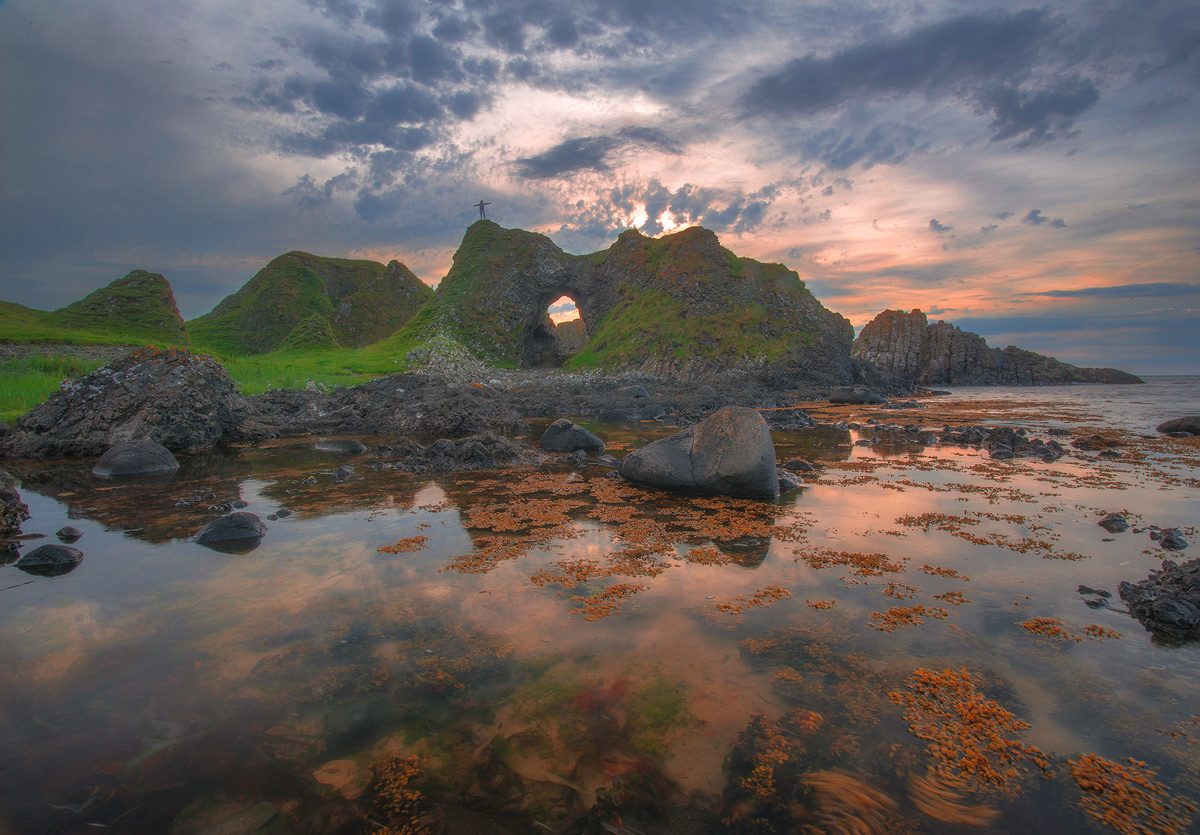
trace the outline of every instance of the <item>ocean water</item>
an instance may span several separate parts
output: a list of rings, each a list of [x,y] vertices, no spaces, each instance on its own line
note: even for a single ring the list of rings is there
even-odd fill
[[[915,445],[899,435],[825,428],[775,435],[777,458],[807,457],[820,471],[777,504],[676,496],[620,484],[596,466],[425,477],[371,468],[372,458],[339,459],[301,439],[189,458],[170,482],[111,484],[90,477],[90,462],[11,462],[29,509],[27,552],[67,523],[82,530],[83,563],[66,575],[40,578],[0,565],[0,833],[712,832],[1004,833],[1191,832],[1200,785],[1200,644],[1164,645],[1122,610],[1116,587],[1198,547],[1200,441],[1154,437],[1152,426],[1197,409],[1198,378],[1154,378],[1145,386],[954,390],[911,412],[877,412],[877,419],[939,427],[946,423],[1018,423],[1039,436],[1052,426],[1118,439],[1120,459],[1082,452],[1055,461],[992,462],[980,449]],[[253,551],[220,554],[192,541],[216,505],[240,498],[261,518],[287,510]],[[617,456],[669,431],[648,423],[632,430],[592,424]],[[1177,526],[1193,544],[1181,554],[1165,553],[1147,532]],[[1107,512],[1124,512],[1134,529],[1111,535],[1095,523]],[[337,483],[332,470],[349,461],[357,475]],[[863,421],[869,414],[842,407],[838,417]]]

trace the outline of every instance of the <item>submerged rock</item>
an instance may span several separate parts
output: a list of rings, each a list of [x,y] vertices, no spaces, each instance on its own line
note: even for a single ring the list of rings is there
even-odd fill
[[[743,407],[724,407],[702,422],[672,436],[651,443],[629,454],[622,460],[619,470],[624,479],[648,486],[684,492],[775,499],[779,494],[779,481],[775,464],[774,446],[766,422],[756,410]]]
[[[56,535],[62,543],[72,543],[84,536],[82,531],[72,526],[65,526],[56,532]]]
[[[1146,579],[1137,583],[1121,582],[1118,588],[1119,595],[1129,606],[1130,612],[1158,640],[1174,643],[1200,639],[1200,557],[1181,564],[1165,559],[1160,570],[1152,571]]]
[[[78,549],[67,545],[57,544],[49,544],[40,546],[17,560],[15,567],[27,573],[42,576],[59,576],[70,572],[83,560],[83,553]]]
[[[97,476],[107,478],[154,475],[160,475],[173,472],[179,468],[179,463],[168,449],[159,443],[147,440],[131,440],[117,443],[108,449],[93,468],[92,473]]]
[[[541,436],[540,443],[542,449],[552,452],[573,452],[577,450],[596,455],[603,453],[605,449],[605,443],[595,434],[565,418],[554,421]]]
[[[205,525],[195,538],[196,543],[224,553],[246,553],[256,548],[267,531],[267,527],[255,514],[244,511],[236,511],[214,520]]]

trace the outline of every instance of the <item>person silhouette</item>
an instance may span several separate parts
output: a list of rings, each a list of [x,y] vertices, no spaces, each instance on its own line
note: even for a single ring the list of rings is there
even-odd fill
[[[474,205],[474,207],[478,208],[480,213],[480,219],[486,219],[485,211],[485,207],[492,204],[489,202],[485,202],[481,200],[479,203]]]

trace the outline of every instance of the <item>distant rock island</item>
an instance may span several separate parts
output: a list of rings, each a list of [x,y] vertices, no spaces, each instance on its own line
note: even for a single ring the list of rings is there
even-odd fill
[[[907,313],[897,310],[885,310],[864,326],[853,345],[853,356],[905,381],[925,385],[1047,385],[1081,383],[1141,383],[1145,381],[1131,374],[1111,368],[1080,368],[1046,356],[1011,346],[1002,349],[990,347],[981,335],[962,330],[942,320],[931,325],[922,310],[914,309]]]
[[[1112,369],[1079,368],[1017,347],[991,348],[982,337],[944,322],[929,323],[923,311],[883,311],[855,339],[850,321],[817,301],[796,272],[783,265],[741,257],[722,246],[713,232],[697,226],[655,239],[627,229],[605,250],[585,255],[569,255],[544,235],[480,220],[468,227],[449,272],[433,291],[403,264],[323,257],[295,250],[277,257],[209,312],[184,324],[166,278],[139,269],[59,311],[46,312],[0,301],[0,342],[111,342],[189,346],[227,356],[314,354],[327,350],[367,348],[397,370],[485,377],[487,368],[531,369],[555,368],[712,382],[727,378],[775,390],[853,385],[895,390],[916,385],[1029,385],[1142,382],[1138,377]],[[575,302],[580,318],[555,325],[547,308],[563,295]]]

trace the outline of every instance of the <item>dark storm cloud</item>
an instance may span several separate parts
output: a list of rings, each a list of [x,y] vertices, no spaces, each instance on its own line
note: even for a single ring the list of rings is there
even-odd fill
[[[412,4],[404,0],[380,0],[364,13],[364,21],[390,36],[401,36],[409,32],[420,19],[420,14],[414,9]]]
[[[632,147],[643,147],[677,155],[682,153],[682,148],[661,130],[647,127],[625,127],[614,136],[605,135],[568,139],[535,156],[518,159],[516,165],[518,175],[527,179],[545,179],[567,176],[580,171],[607,171],[611,169],[612,156],[621,149]]]
[[[983,95],[980,102],[995,114],[991,127],[996,132],[991,139],[998,141],[1019,138],[1018,147],[1026,147],[1063,136],[1069,136],[1074,119],[1099,101],[1099,92],[1091,80],[1077,77],[1058,78],[1052,87],[1031,93],[1012,87],[997,88]]]
[[[757,81],[749,90],[744,104],[749,113],[791,113],[804,115],[834,108],[853,98],[959,89],[965,83],[1001,78],[1025,70],[1035,56],[1039,43],[1047,39],[1054,30],[1044,11],[1028,10],[1005,16],[965,16],[923,27],[904,37],[855,45],[824,58],[813,54],[789,62],[782,69]]]
[[[1060,298],[1100,298],[1104,299],[1172,297],[1188,295],[1200,295],[1200,283],[1152,282],[1114,286],[1083,288],[1071,290],[1055,290],[1027,293],[1027,295]]]

